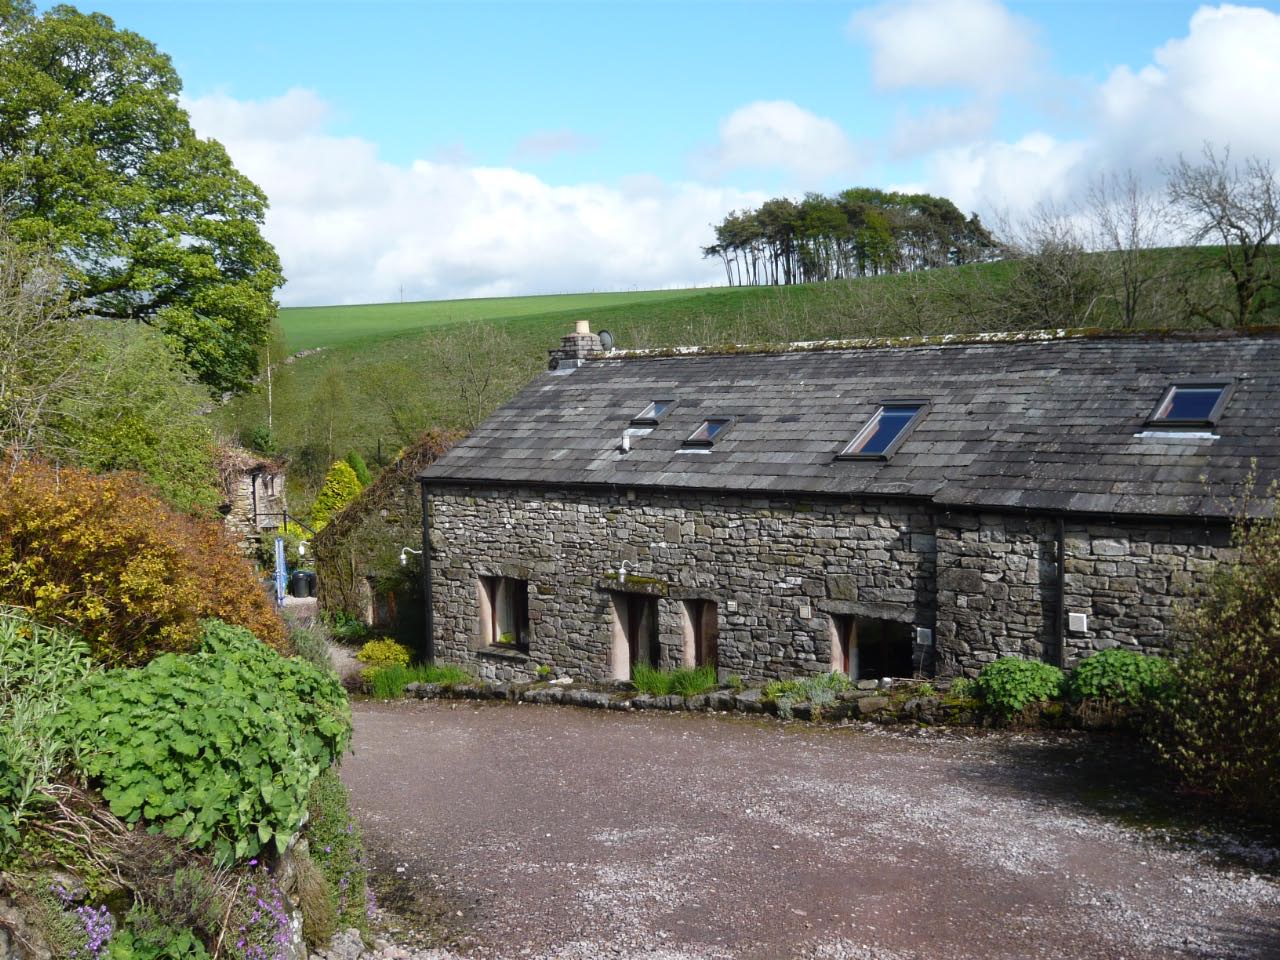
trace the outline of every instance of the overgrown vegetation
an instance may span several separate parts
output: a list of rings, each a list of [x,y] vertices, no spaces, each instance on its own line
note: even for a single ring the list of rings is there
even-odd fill
[[[216,621],[205,621],[201,650],[185,655],[166,654],[139,668],[108,671],[89,678],[70,699],[63,716],[63,729],[76,750],[79,768],[100,785],[112,813],[131,825],[141,820],[196,849],[212,848],[216,860],[224,864],[253,855],[272,840],[282,849],[300,826],[311,783],[345,751],[350,739],[351,720],[346,698],[337,678],[296,659],[284,659],[257,641],[248,631]]]
[[[330,924],[321,926],[316,932],[316,942],[326,941],[336,930],[354,928],[367,932],[371,895],[367,885],[368,873],[359,826],[350,814],[348,792],[335,771],[330,770],[321,774],[312,786],[308,802],[309,817],[307,831],[310,856],[323,875],[325,882],[324,893],[328,900]]]
[[[57,722],[66,708],[68,694],[94,670],[87,644],[67,632],[46,627],[29,619],[22,611],[0,605],[0,862],[18,841],[24,821],[38,803],[43,792],[66,765],[71,743],[58,731]]]
[[[631,683],[638,692],[655,696],[664,696],[673,694],[681,696],[695,696],[715,689],[718,685],[715,667],[708,665],[693,668],[685,667],[662,670],[643,663],[638,663],[632,668]]]
[[[1161,757],[1188,788],[1215,795],[1236,808],[1274,824],[1280,824],[1280,666],[1280,521],[1274,512],[1265,519],[1236,522],[1234,536],[1239,553],[1238,561],[1220,566],[1207,598],[1187,619],[1183,634],[1184,648],[1172,671],[1169,695],[1161,700],[1154,742]]]
[[[113,664],[139,664],[162,652],[194,649],[200,638],[200,620],[214,617],[246,627],[265,642],[289,652],[283,626],[250,566],[226,538],[220,524],[177,513],[134,479],[124,476],[105,477],[28,460],[0,482],[0,602],[28,608],[36,621],[66,624],[87,639],[97,660]]]

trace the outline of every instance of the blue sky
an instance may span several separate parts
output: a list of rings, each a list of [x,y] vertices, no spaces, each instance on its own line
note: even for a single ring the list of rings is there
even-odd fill
[[[1274,3],[1222,8],[1183,3],[1000,3],[996,0],[908,0],[892,3],[567,3],[101,2],[93,5],[173,56],[197,130],[220,139],[274,201],[267,232],[281,250],[291,280],[281,299],[296,303],[385,299],[403,282],[415,297],[461,296],[714,282],[716,270],[697,256],[713,219],[768,195],[866,185],[928,189],[981,212],[1019,211],[1043,200],[1070,203],[1090,177],[1125,166],[1145,173],[1207,139],[1270,157],[1280,146],[1274,92],[1280,76],[1280,20]],[[1249,124],[1232,112],[1262,110]]]

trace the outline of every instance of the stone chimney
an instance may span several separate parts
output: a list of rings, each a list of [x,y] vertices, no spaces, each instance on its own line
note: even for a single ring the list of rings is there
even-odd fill
[[[551,370],[563,370],[576,368],[589,356],[603,351],[602,344],[598,335],[591,332],[589,320],[577,320],[574,332],[561,338],[559,347],[549,351]]]

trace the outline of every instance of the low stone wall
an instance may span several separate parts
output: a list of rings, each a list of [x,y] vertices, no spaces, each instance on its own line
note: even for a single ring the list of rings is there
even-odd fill
[[[817,706],[804,702],[791,704],[789,710],[766,698],[760,688],[733,690],[723,689],[688,697],[677,695],[653,696],[618,687],[540,683],[480,683],[468,685],[409,684],[405,692],[406,698],[427,699],[493,700],[544,705],[559,705],[626,712],[643,711],[677,711],[763,715],[792,719],[836,723],[861,720],[885,724],[908,723],[920,724],[975,725],[983,721],[976,702],[969,699],[952,699],[936,693],[916,693],[916,683],[906,682],[886,687],[874,681],[863,681],[852,689],[838,693],[832,703]]]

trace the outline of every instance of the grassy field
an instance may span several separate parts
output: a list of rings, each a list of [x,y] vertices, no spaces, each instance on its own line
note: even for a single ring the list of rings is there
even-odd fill
[[[355,342],[421,332],[431,327],[479,320],[488,321],[555,315],[627,305],[649,305],[670,300],[686,300],[713,292],[713,288],[536,296],[293,308],[280,310],[279,321],[284,331],[287,349],[292,352],[319,347],[332,347]]]

